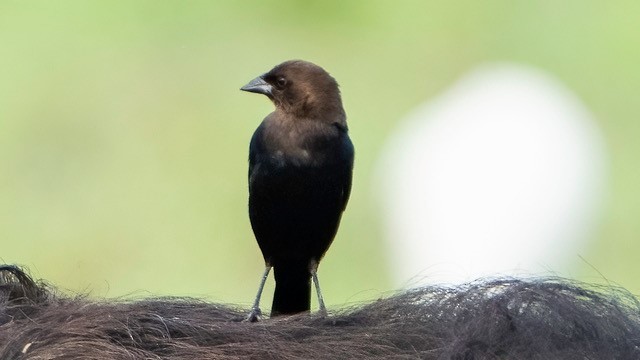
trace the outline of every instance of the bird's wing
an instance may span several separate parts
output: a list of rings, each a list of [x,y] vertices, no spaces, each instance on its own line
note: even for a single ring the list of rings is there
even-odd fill
[[[254,133],[250,142],[249,153],[249,166],[248,177],[250,189],[251,189],[252,179],[256,171],[259,166],[258,159],[258,155],[260,151],[264,148],[262,132],[263,134],[263,125],[261,124]]]
[[[341,154],[342,160],[341,158],[342,169],[341,173],[342,195],[342,211],[344,211],[347,205],[350,195],[352,184],[352,178],[354,159],[354,148],[352,143],[347,133],[345,128],[342,133]]]

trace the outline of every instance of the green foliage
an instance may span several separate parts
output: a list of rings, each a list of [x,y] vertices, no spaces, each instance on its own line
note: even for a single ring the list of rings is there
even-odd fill
[[[251,132],[271,109],[269,102],[237,91],[244,83],[285,59],[298,58],[314,61],[329,70],[340,82],[356,149],[356,168],[352,198],[339,234],[319,271],[329,305],[372,298],[391,288],[379,221],[370,183],[372,168],[386,135],[406,112],[435,94],[478,61],[517,60],[550,70],[573,88],[596,114],[605,133],[611,156],[611,194],[598,240],[584,256],[587,261],[574,275],[596,280],[592,266],[607,278],[638,292],[640,283],[635,275],[640,233],[640,169],[637,165],[640,105],[634,100],[640,92],[640,50],[635,19],[640,3],[582,1],[553,2],[293,1],[60,1],[2,2],[0,10],[0,261],[28,265],[35,274],[74,291],[92,291],[95,295],[160,294],[207,296],[218,301],[250,303],[262,269],[262,259],[252,236],[246,212],[247,149]]]

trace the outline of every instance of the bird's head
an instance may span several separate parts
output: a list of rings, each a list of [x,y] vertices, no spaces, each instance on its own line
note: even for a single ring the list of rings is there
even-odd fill
[[[240,90],[263,94],[270,98],[278,110],[298,116],[311,117],[321,116],[328,111],[336,111],[344,113],[337,81],[322,68],[310,62],[299,60],[291,60],[278,65],[268,72],[254,79],[240,89]]]

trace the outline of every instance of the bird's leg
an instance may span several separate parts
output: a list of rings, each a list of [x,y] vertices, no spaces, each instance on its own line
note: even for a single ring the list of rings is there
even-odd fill
[[[270,271],[272,267],[271,265],[266,265],[258,290],[256,297],[250,312],[246,320],[250,322],[256,322],[262,314],[259,305],[262,292]]]
[[[317,275],[317,271],[318,263],[317,261],[312,260],[310,266],[310,271],[315,287],[318,299],[319,308],[319,312],[322,317],[328,316],[327,315],[327,311],[324,302],[319,283]]]

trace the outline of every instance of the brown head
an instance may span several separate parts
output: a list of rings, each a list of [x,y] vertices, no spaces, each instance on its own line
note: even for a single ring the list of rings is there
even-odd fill
[[[278,65],[268,72],[254,79],[240,90],[263,94],[270,98],[278,110],[298,117],[313,118],[340,117],[342,123],[345,117],[337,82],[324,69],[310,62],[299,60],[291,60]]]

